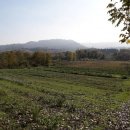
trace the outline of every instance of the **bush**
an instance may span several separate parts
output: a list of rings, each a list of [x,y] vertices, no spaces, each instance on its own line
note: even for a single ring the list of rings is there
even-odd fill
[[[124,75],[120,78],[123,79],[127,79],[128,77]]]

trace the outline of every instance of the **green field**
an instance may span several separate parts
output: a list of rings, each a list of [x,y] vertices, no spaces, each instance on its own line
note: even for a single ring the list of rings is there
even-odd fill
[[[126,69],[122,70],[122,67],[118,66],[118,71],[116,66],[113,70],[108,67],[98,69],[98,63],[95,68],[93,67],[76,67],[72,66],[52,67],[42,67],[19,69],[1,69],[0,72],[0,130],[116,130],[126,130],[130,125],[130,81],[129,76]]]

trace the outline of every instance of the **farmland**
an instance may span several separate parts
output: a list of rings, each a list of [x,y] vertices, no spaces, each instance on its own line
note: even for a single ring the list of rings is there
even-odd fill
[[[130,87],[129,70],[130,62],[103,61],[85,61],[79,62],[72,62],[64,63],[60,66],[40,67],[27,68],[19,69],[1,69],[0,72],[0,130],[81,130],[122,130],[126,130],[130,125]]]

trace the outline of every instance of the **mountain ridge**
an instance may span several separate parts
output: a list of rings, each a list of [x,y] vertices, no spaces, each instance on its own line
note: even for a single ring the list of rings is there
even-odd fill
[[[86,47],[77,42],[72,40],[56,39],[52,39],[48,40],[43,40],[35,41],[31,41],[24,43],[6,44],[8,45],[0,45],[0,51],[6,51],[21,50],[25,50],[37,48],[50,49],[64,50],[67,51],[73,51],[78,49],[82,49],[86,48]]]

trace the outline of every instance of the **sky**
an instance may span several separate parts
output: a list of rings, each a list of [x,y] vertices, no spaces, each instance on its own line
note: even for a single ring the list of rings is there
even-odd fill
[[[119,41],[120,28],[115,28],[107,19],[109,18],[106,7],[110,0],[0,0],[0,45],[6,44],[17,43],[22,43],[30,41],[36,41],[50,39],[71,39],[81,43],[87,46],[103,47],[106,46],[129,46],[127,45],[118,43],[117,45],[113,43]]]

